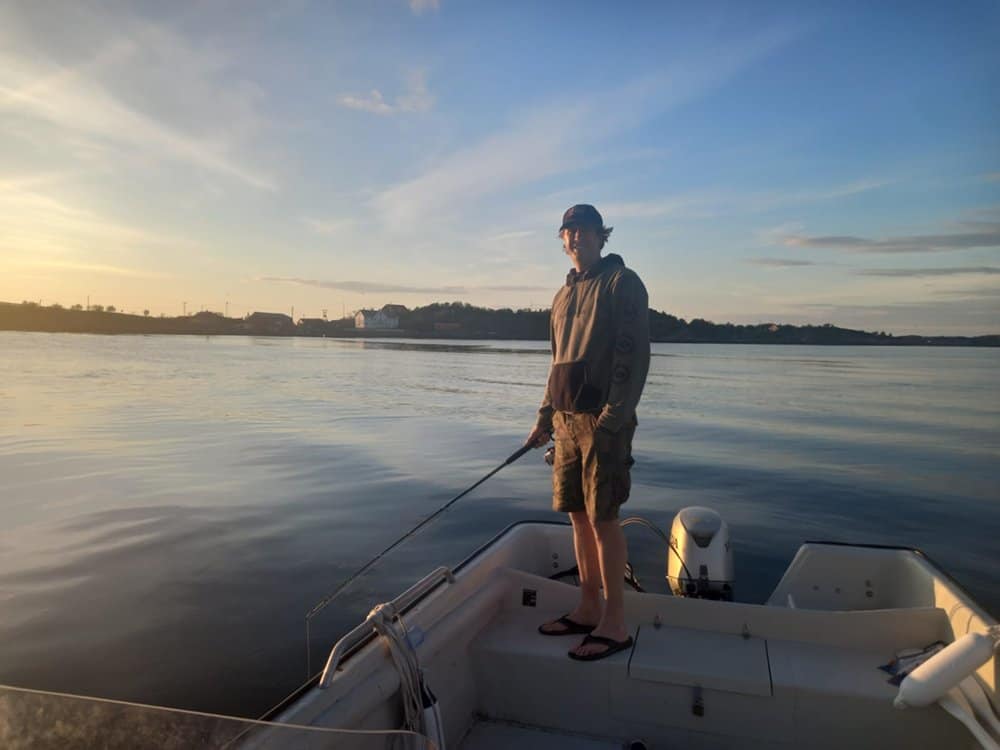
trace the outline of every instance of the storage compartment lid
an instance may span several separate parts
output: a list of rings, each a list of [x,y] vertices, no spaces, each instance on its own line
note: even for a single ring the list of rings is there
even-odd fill
[[[629,667],[629,676],[634,679],[677,685],[692,686],[750,695],[767,696],[772,695],[769,665],[765,641],[761,638],[681,628],[642,626],[639,631]]]

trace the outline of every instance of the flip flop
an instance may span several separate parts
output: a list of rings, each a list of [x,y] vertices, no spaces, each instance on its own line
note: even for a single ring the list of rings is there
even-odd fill
[[[538,627],[538,632],[547,636],[556,636],[582,634],[589,634],[595,629],[596,625],[586,625],[575,621],[569,618],[568,614],[551,621],[544,623]],[[563,625],[566,629],[555,631],[549,631],[542,629],[547,625],[555,624],[557,623]]]
[[[578,647],[591,643],[601,644],[607,646],[606,650],[586,655],[579,655],[572,651],[568,652],[568,655],[571,659],[583,661],[594,661],[599,660],[618,652],[630,648],[633,644],[633,640],[630,635],[625,641],[616,641],[609,638],[587,634]]]

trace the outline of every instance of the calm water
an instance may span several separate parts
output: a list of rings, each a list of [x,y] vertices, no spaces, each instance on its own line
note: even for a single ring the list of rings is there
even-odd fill
[[[341,580],[516,449],[532,424],[549,363],[546,344],[530,342],[373,342],[303,339],[96,336],[0,333],[0,683],[248,715],[260,713],[300,683],[305,675],[304,614]],[[997,384],[1000,350],[656,345],[637,432],[633,498],[626,508],[668,528],[676,509],[696,503],[716,508],[730,522],[735,539],[739,599],[762,602],[803,539],[918,545],[955,575],[989,611],[1000,613],[1000,395]],[[457,563],[509,523],[526,518],[551,519],[548,472],[537,451],[504,470],[384,561],[314,622],[314,666],[334,638],[380,602],[440,563]],[[632,559],[643,582],[656,587],[666,560],[657,538],[634,526],[628,530]]]

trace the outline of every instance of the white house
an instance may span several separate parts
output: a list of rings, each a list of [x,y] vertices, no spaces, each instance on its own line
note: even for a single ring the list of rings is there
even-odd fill
[[[386,313],[384,309],[379,311],[364,310],[359,311],[355,316],[355,328],[374,329],[396,329],[399,325],[399,317]]]

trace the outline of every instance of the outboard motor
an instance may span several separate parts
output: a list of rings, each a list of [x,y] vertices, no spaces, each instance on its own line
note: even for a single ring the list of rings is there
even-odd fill
[[[734,566],[728,525],[716,511],[705,507],[693,506],[678,511],[671,528],[667,564],[667,579],[674,596],[732,601],[734,580]]]

